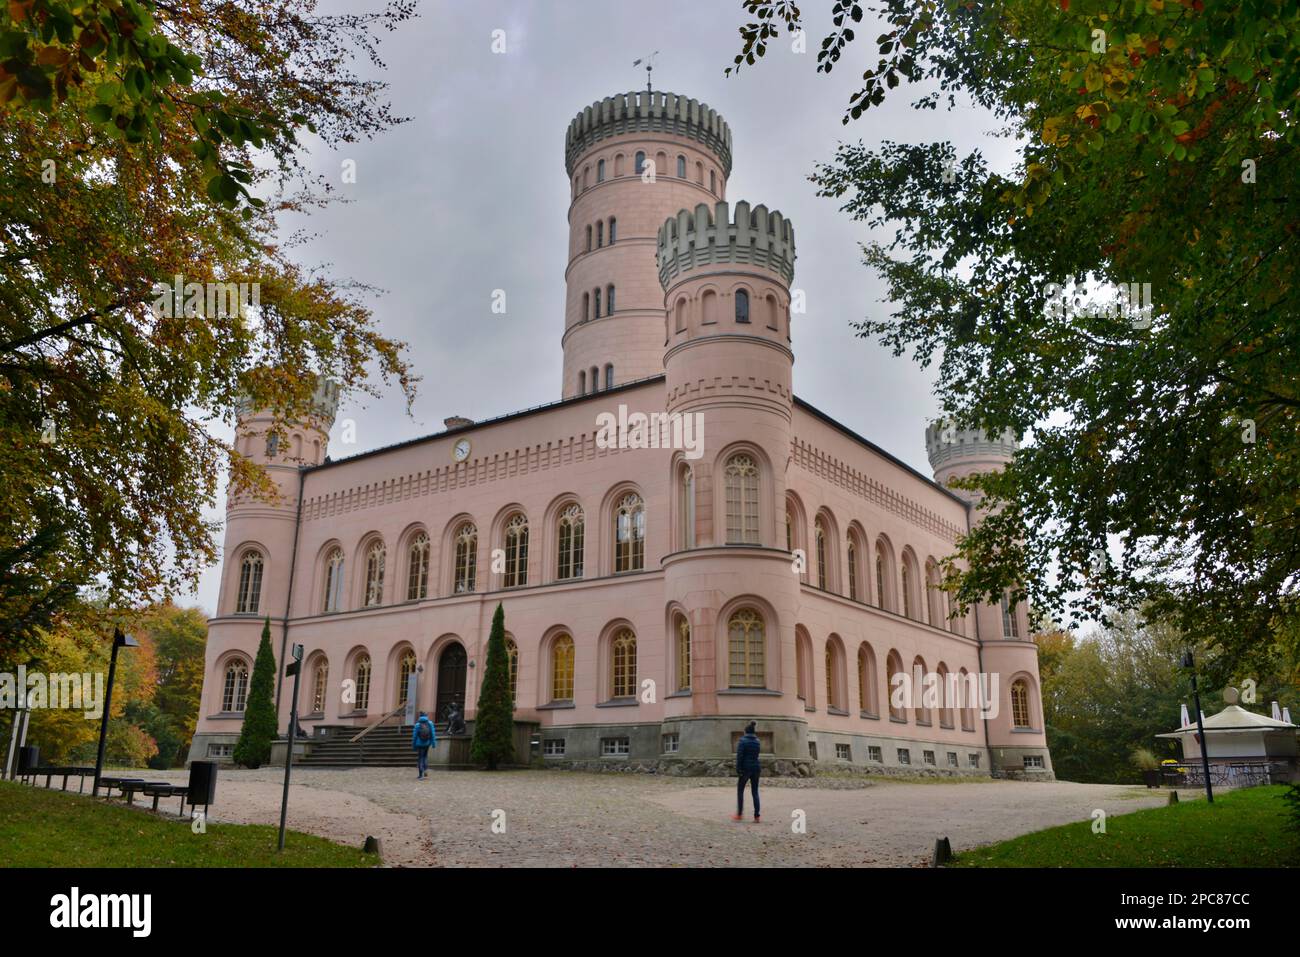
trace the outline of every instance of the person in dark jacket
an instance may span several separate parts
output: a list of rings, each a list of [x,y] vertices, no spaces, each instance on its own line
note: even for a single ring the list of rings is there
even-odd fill
[[[434,726],[424,711],[420,712],[413,728],[413,748],[417,753],[417,759],[418,779],[425,779],[427,772],[427,764],[429,748],[436,745],[436,734]]]
[[[759,780],[760,774],[760,742],[755,733],[756,723],[751,721],[745,728],[745,732],[738,742],[736,762],[738,776],[737,795],[737,812],[732,819],[737,822],[743,819],[744,792],[746,783],[750,784],[754,808],[754,822],[760,822]]]

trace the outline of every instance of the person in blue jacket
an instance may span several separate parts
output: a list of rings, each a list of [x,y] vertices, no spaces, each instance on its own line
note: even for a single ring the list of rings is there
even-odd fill
[[[413,736],[412,745],[417,754],[418,779],[426,779],[428,754],[430,747],[436,746],[436,732],[433,724],[424,712],[420,712],[413,728]]]
[[[744,792],[747,781],[751,787],[754,809],[754,822],[760,822],[759,780],[760,774],[760,742],[755,733],[756,723],[752,721],[746,725],[744,734],[738,742],[736,760],[738,777],[737,794],[737,812],[731,820],[738,821],[743,819]]]

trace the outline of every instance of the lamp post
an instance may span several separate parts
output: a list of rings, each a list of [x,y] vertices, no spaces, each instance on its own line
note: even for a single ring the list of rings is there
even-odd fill
[[[282,804],[278,840],[278,851],[283,851],[285,843],[285,835],[287,815],[287,807],[293,751],[296,742],[297,724],[297,712],[300,674],[304,650],[302,644],[293,644],[292,649],[292,662],[285,668],[285,677],[292,676],[294,679],[289,722]]]
[[[116,664],[119,650],[124,647],[132,648],[139,647],[139,643],[130,635],[122,632],[120,628],[115,628],[101,722],[92,796],[97,796],[105,758],[106,739],[111,707],[111,698],[115,678]]]
[[[1205,736],[1200,702],[1194,663],[1193,653],[1189,650],[1184,654],[1181,665],[1191,671],[1191,685],[1194,698],[1194,704],[1196,716],[1197,736],[1200,748],[1207,799],[1208,804],[1213,802],[1213,795],[1208,758],[1208,742]]]

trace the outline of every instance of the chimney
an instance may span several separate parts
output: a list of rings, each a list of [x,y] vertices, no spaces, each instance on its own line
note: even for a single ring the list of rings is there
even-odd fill
[[[1276,700],[1271,702],[1271,715],[1274,720],[1282,720],[1282,715],[1279,704]]]
[[[474,420],[462,416],[454,415],[444,419],[444,423],[445,427],[448,431],[474,425]]]

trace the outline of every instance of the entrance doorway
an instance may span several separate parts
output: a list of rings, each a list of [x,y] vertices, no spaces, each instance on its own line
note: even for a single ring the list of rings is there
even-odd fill
[[[435,721],[439,723],[445,722],[451,705],[456,705],[464,716],[467,673],[467,654],[463,646],[458,642],[451,642],[441,652],[438,659],[437,691]]]

